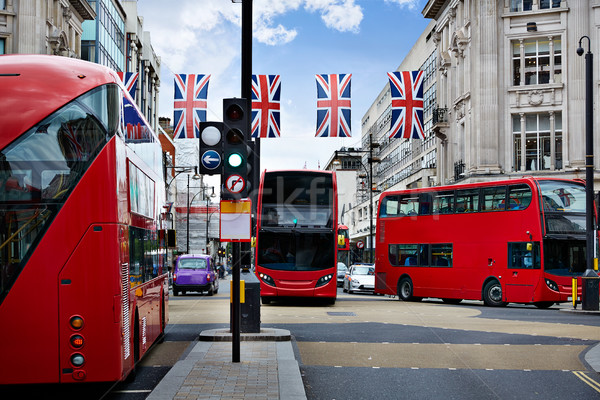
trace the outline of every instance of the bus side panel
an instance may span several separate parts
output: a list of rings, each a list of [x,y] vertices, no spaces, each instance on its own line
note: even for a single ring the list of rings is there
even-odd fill
[[[53,383],[57,383],[59,378],[58,365],[58,334],[57,307],[57,266],[62,264],[63,257],[42,251],[51,247],[40,243],[38,250],[31,257],[0,307],[0,361],[0,384]]]
[[[106,198],[106,193],[115,193],[113,159],[114,161],[114,138],[97,157],[90,169],[86,172],[49,227],[4,301],[0,306],[0,321],[12,329],[0,329],[0,353],[4,362],[0,363],[0,383],[58,383],[60,378],[59,363],[59,342],[58,301],[59,273],[84,233],[93,221],[114,221],[116,217],[114,201],[95,201],[89,200]],[[93,257],[99,252],[96,251],[89,256]]]
[[[98,224],[91,227],[86,233],[61,272],[59,279],[60,362],[61,382],[88,381],[116,381],[121,379],[123,374],[123,337],[122,332],[123,316],[119,246],[118,237],[120,226],[115,224]],[[86,363],[80,368],[76,368],[70,363],[71,356],[75,353],[83,354]],[[79,330],[72,329],[68,323],[73,316],[82,316],[85,325]],[[71,336],[77,334],[84,338],[84,346],[80,349],[73,348],[69,343]]]

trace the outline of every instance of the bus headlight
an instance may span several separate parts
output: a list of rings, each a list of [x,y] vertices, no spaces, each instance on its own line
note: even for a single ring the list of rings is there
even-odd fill
[[[72,355],[70,359],[71,363],[74,367],[81,367],[85,362],[84,356],[83,355],[79,353],[76,353]]]
[[[320,278],[319,279],[317,282],[315,287],[318,287],[323,286],[330,282],[333,277],[333,276],[331,273]]]
[[[549,279],[545,278],[545,282],[548,288],[554,291],[558,292],[559,290],[557,283]]]
[[[259,278],[266,284],[272,286],[276,286],[273,278],[266,274],[261,272],[260,274],[259,272]]]

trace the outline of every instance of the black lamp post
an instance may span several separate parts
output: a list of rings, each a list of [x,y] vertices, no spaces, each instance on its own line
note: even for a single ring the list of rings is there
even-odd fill
[[[190,211],[191,205],[196,197],[201,193],[205,193],[206,201],[206,214],[207,218],[206,227],[206,254],[208,254],[209,238],[209,227],[208,210],[210,197],[214,197],[216,196],[214,192],[214,187],[202,186],[204,187],[197,188],[201,190],[194,195],[191,200],[188,201],[187,215],[188,231],[187,242],[188,254],[189,252],[189,229]],[[210,188],[212,189],[212,193],[210,196],[206,195],[206,191]],[[188,200],[189,198],[189,174],[188,176]]]
[[[593,132],[593,55],[590,50],[591,42],[589,36],[582,36],[579,41],[579,46],[576,51],[579,56],[584,55],[584,50],[582,46],[582,41],[585,37],[588,41],[588,50],[585,55],[586,85],[586,154],[585,158],[586,170],[586,270],[582,277],[582,310],[599,310],[599,279],[598,275],[594,270],[594,255],[596,249],[593,198],[594,188],[594,181]]]

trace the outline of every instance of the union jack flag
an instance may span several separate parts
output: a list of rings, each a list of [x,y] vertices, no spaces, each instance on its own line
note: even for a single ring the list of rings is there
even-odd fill
[[[135,101],[135,96],[137,84],[139,73],[127,72],[125,73],[121,72],[117,72],[117,73],[121,79],[121,80],[124,84],[125,87],[130,94],[130,95]]]
[[[280,98],[281,84],[280,75],[252,75],[252,122],[251,127],[252,133],[252,137],[268,138],[280,137]]]
[[[389,136],[390,138],[425,139],[423,116],[423,71],[402,71],[400,72],[389,72],[388,75],[390,81],[390,85],[392,98],[392,113],[391,126]]]
[[[199,122],[205,122],[207,110],[207,94],[210,75],[192,74],[176,74],[174,79],[175,83],[174,108],[174,139],[180,139],[199,138]]]
[[[317,126],[316,137],[351,137],[351,86],[350,82],[351,78],[351,74],[323,74],[316,75],[317,87]]]

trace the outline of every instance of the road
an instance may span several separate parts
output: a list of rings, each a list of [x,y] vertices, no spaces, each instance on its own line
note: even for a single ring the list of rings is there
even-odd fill
[[[592,371],[582,358],[585,352],[600,341],[600,315],[585,315],[565,312],[567,305],[541,310],[531,306],[510,305],[504,308],[489,308],[476,301],[452,306],[434,300],[417,303],[401,302],[394,298],[364,294],[344,294],[340,288],[335,306],[316,305],[309,302],[283,302],[261,307],[261,326],[288,329],[293,335],[296,354],[304,381],[308,399],[371,399],[375,398],[448,399],[556,399],[561,398],[600,399],[600,375]],[[144,400],[166,373],[193,345],[202,330],[227,327],[229,323],[229,281],[222,281],[219,293],[214,296],[190,294],[170,298],[170,319],[164,342],[154,347],[139,366],[137,379],[131,384],[62,386],[46,385],[35,388],[18,388],[9,392],[3,389],[3,398],[12,398],[60,395],[63,399],[74,398],[124,400]]]

